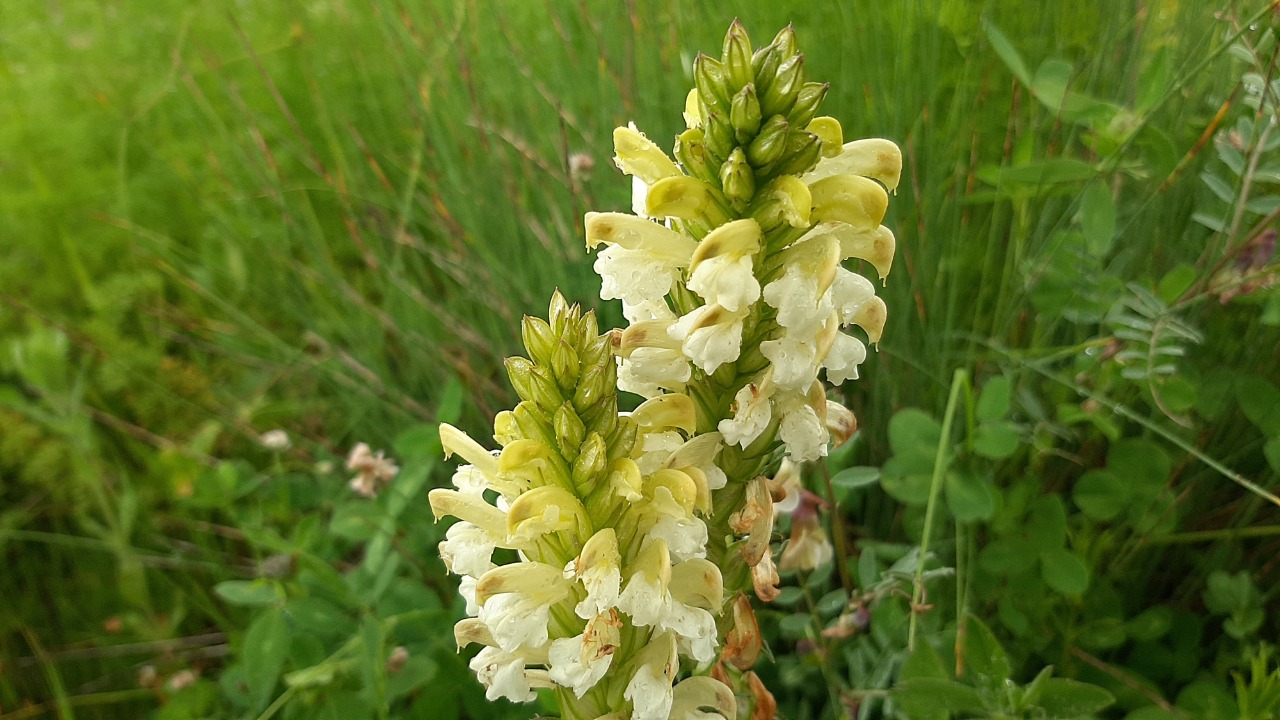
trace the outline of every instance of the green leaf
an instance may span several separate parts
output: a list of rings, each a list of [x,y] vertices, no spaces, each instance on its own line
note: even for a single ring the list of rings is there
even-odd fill
[[[881,486],[891,497],[907,505],[918,506],[926,504],[930,495],[931,478],[933,461],[921,455],[902,457],[896,456],[891,458],[884,464],[880,480]]]
[[[1152,497],[1165,485],[1171,471],[1171,463],[1168,456],[1161,447],[1149,441],[1138,439],[1124,439],[1113,444],[1108,453],[1107,470],[1141,496]]]
[[[904,662],[898,677],[903,681],[922,678],[949,679],[949,673],[937,651],[929,643],[925,642],[919,644],[915,651],[910,654]]]
[[[1099,173],[1093,165],[1074,158],[1051,158],[1016,165],[996,167],[992,166],[981,168],[977,174],[980,179],[988,184],[1000,187],[1011,185],[1024,185],[1039,186],[1080,182],[1094,179]]]
[[[953,516],[959,522],[970,522],[990,519],[994,513],[996,505],[996,497],[994,485],[988,480],[971,471],[965,470],[955,470],[947,474],[945,484],[946,500]]]
[[[401,464],[406,467],[421,464],[432,466],[443,457],[443,451],[439,437],[438,424],[423,424],[410,426],[398,434],[393,443],[394,451]]]
[[[276,582],[263,579],[250,581],[224,581],[217,584],[214,588],[215,593],[231,604],[245,606],[257,606],[270,605],[284,598]]]
[[[1191,410],[1196,404],[1196,386],[1182,376],[1175,375],[1161,380],[1157,383],[1156,389],[1165,408],[1174,413],[1182,413]]]
[[[1172,626],[1173,620],[1173,612],[1166,605],[1156,605],[1144,611],[1130,620],[1126,624],[1126,634],[1137,642],[1148,642],[1156,640],[1164,636]]]
[[[907,716],[913,719],[944,719],[955,713],[964,713],[979,710],[983,707],[981,697],[975,689],[954,680],[938,678],[917,678],[902,682],[893,689],[893,697],[895,702]]]
[[[1040,556],[1041,562],[1042,576],[1047,585],[1062,594],[1071,596],[1080,595],[1088,588],[1090,577],[1088,567],[1078,556],[1064,548],[1042,551]]]
[[[964,666],[971,672],[986,679],[986,684],[993,687],[1003,686],[1006,680],[1010,677],[1011,667],[1007,654],[989,628],[973,615],[967,615],[964,620],[967,624],[966,642],[963,646]]]
[[[811,623],[811,617],[806,613],[795,613],[783,617],[779,622],[779,631],[785,637],[792,639],[804,638],[807,634]]]
[[[1231,575],[1221,569],[1210,573],[1204,595],[1204,601],[1209,610],[1217,615],[1237,612],[1246,609],[1256,601],[1257,593],[1249,573],[1243,570]]]
[[[1280,473],[1280,436],[1276,436],[1267,441],[1263,449],[1266,458],[1273,471]]]
[[[1107,691],[1099,687],[1074,680],[1061,678],[1049,678],[1040,686],[1037,701],[1037,705],[1044,710],[1049,717],[1064,718],[1073,718],[1084,715],[1091,715],[1114,703],[1114,697]]]
[[[1262,430],[1263,434],[1269,437],[1280,436],[1280,390],[1276,386],[1260,377],[1248,376],[1237,379],[1235,387],[1237,400],[1246,417]]]
[[[1156,293],[1160,300],[1167,305],[1173,304],[1198,278],[1198,274],[1194,267],[1184,264],[1177,266],[1164,275],[1157,284]]]
[[[1110,189],[1106,183],[1100,180],[1089,184],[1082,195],[1080,211],[1081,228],[1087,242],[1090,252],[1096,256],[1104,256],[1110,251],[1116,231],[1117,219],[1116,206]]]
[[[985,384],[975,405],[975,416],[979,421],[988,422],[1002,419],[1010,412],[1012,384],[1008,377],[1001,375],[992,378]]]
[[[382,507],[373,502],[363,502],[354,499],[337,507],[329,526],[330,532],[345,539],[357,542],[367,541],[376,535],[386,526],[389,531],[395,529]]]
[[[304,597],[291,600],[283,606],[285,617],[293,624],[308,631],[327,635],[349,634],[353,628],[352,616],[336,605],[322,598],[316,597]]]
[[[1063,501],[1056,495],[1045,495],[1037,498],[1030,503],[1027,523],[1028,539],[1034,548],[1041,551],[1059,549],[1065,544],[1067,535],[1067,518]]]
[[[993,574],[1000,575],[1015,574],[1026,570],[1034,565],[1038,558],[1038,553],[1032,545],[1020,539],[1010,538],[1002,538],[989,542],[979,553],[979,563],[984,570]]]
[[[906,408],[895,413],[889,421],[888,431],[890,447],[895,456],[923,455],[931,460],[935,455],[941,436],[941,427],[935,418],[921,410],[913,408]]]
[[[1031,86],[1031,77],[1026,64],[1021,56],[1009,40],[991,20],[984,20],[983,29],[994,51],[1018,80],[1024,85]]]
[[[387,701],[393,701],[418,689],[426,687],[438,675],[439,665],[427,655],[413,655],[397,672],[389,674],[387,685]]]
[[[1129,494],[1125,485],[1108,470],[1090,470],[1082,476],[1073,489],[1073,501],[1087,517],[1099,521],[1109,521],[1120,515],[1128,501]]]
[[[848,495],[858,490],[875,485],[881,477],[881,472],[879,468],[868,466],[855,466],[846,468],[833,475],[831,479],[833,487],[841,491],[844,495]]]
[[[462,383],[455,376],[450,378],[441,392],[436,412],[436,422],[432,427],[438,427],[438,423],[456,423],[461,415],[462,405],[465,395]]]
[[[1001,422],[980,424],[976,430],[972,442],[973,449],[976,454],[989,459],[1003,459],[1012,456],[1018,449],[1022,436],[1021,432],[1017,426],[1009,423]]]
[[[273,694],[289,647],[288,627],[279,608],[271,608],[259,615],[250,625],[245,635],[241,656],[245,671],[244,680],[248,686],[251,700],[256,710],[266,706]]]

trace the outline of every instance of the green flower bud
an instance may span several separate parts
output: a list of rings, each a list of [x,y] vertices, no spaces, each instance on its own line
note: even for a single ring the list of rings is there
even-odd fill
[[[575,304],[571,305],[558,290],[553,293],[549,308],[549,322],[555,337],[564,337],[566,330],[579,320],[580,307]]]
[[[782,175],[767,183],[757,195],[751,210],[751,214],[765,232],[770,232],[784,224],[799,228],[808,227],[812,202],[809,186],[798,178],[791,175]]]
[[[569,461],[573,461],[577,456],[581,444],[586,434],[586,428],[574,409],[571,403],[566,402],[556,412],[553,421],[557,444],[563,457]]]
[[[587,428],[600,428],[605,424],[610,414],[616,418],[617,412],[617,394],[611,389],[610,391],[580,413],[580,416]]]
[[[523,437],[520,431],[519,426],[512,411],[505,410],[500,412],[495,416],[494,423],[494,431],[493,435],[494,439],[499,445],[504,446]]]
[[[629,457],[634,449],[638,434],[638,425],[629,418],[618,418],[615,428],[607,438],[609,461],[613,463],[619,459]]]
[[[769,169],[771,175],[799,175],[811,170],[821,157],[822,146],[818,137],[805,131],[794,131],[788,134],[785,151],[782,159],[773,167]]]
[[[522,336],[524,344],[529,353],[530,357],[544,361],[550,358],[556,340],[550,325],[540,318],[525,315],[522,320]]]
[[[736,145],[736,135],[733,127],[724,112],[717,112],[709,115],[703,127],[705,145],[708,152],[708,160],[718,166],[724,160]]]
[[[878,228],[887,210],[888,196],[883,186],[873,180],[858,175],[835,175],[814,182],[810,187],[813,203],[812,216],[815,222],[836,221],[847,223],[858,231],[873,231]]]
[[[607,446],[604,440],[598,433],[591,432],[582,443],[579,453],[573,464],[571,475],[574,487],[578,489],[581,494],[588,494],[600,478],[608,462],[608,455]]]
[[[570,391],[576,387],[580,366],[578,354],[569,343],[561,339],[554,347],[551,357],[550,369],[560,389]]]
[[[748,160],[754,167],[759,168],[766,166],[778,160],[785,150],[789,123],[783,115],[773,115],[764,123],[756,137],[746,149],[746,156]]]
[[[803,63],[803,55],[794,55],[783,60],[779,66],[774,80],[759,94],[763,113],[769,115],[777,114],[786,115],[790,112],[797,99],[801,86],[804,82]]]
[[[676,137],[674,153],[687,174],[707,182],[716,182],[716,172],[710,163],[703,130],[699,127],[688,130]]]
[[[731,102],[730,113],[730,121],[738,144],[744,144],[753,137],[759,131],[762,119],[760,105],[753,85],[748,84],[735,94]]]
[[[715,111],[724,112],[728,108],[730,93],[727,84],[724,68],[721,62],[703,54],[699,54],[694,63],[694,80],[699,99],[704,109],[704,119]]]
[[[790,110],[789,117],[794,126],[800,127],[807,125],[815,116],[829,88],[829,83],[814,83],[810,82],[802,85],[797,95],[795,103]]]
[[[589,311],[584,313],[578,323],[576,334],[577,345],[581,350],[589,347],[594,343],[600,342],[600,333],[597,319],[594,311]]]
[[[777,51],[776,46],[772,44],[759,49],[755,52],[752,59],[752,67],[755,78],[754,84],[758,92],[762,92],[771,82],[776,75],[778,66],[783,58]]]
[[[581,373],[572,401],[575,408],[582,411],[599,401],[601,397],[614,391],[613,381],[603,367],[589,362]]]
[[[752,53],[749,39],[745,30],[740,22],[734,19],[724,39],[722,54],[725,73],[731,89],[741,88],[751,82],[754,77],[752,70]]]
[[[783,58],[791,57],[797,53],[796,39],[793,25],[789,24],[778,32],[772,42],[772,46],[777,50]]]
[[[554,444],[556,438],[556,434],[545,413],[530,401],[525,401],[518,404],[512,411],[512,416],[523,438],[533,439],[548,445]]]
[[[525,400],[532,400],[535,396],[535,382],[533,375],[535,364],[524,357],[512,357],[506,359],[505,365],[510,381],[518,396]]]
[[[724,193],[734,208],[739,212],[743,211],[754,195],[755,189],[755,179],[754,174],[741,147],[734,149],[729,158],[721,167],[720,180]]]
[[[829,158],[840,154],[843,146],[843,133],[841,125],[835,118],[825,116],[815,118],[806,126],[805,130],[817,136],[821,143],[821,152],[823,157]]]

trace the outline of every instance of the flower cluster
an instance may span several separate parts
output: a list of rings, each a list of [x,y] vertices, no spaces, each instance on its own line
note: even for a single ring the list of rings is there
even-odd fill
[[[620,299],[629,326],[600,336],[594,316],[554,296],[548,321],[525,317],[523,335],[529,358],[509,359],[506,370],[522,402],[494,418],[494,452],[447,424],[440,428],[443,449],[466,460],[453,477],[453,488],[430,491],[433,513],[456,518],[439,550],[449,570],[461,576],[468,617],[454,628],[458,644],[482,646],[470,664],[492,699],[532,700],[538,687],[553,691],[566,719],[736,720],[738,697],[747,697],[752,717],[771,718],[775,701],[751,668],[763,649],[748,590],[766,602],[778,596],[778,568],[812,567],[832,557],[814,502],[798,485],[798,468],[786,464],[772,483],[765,476],[781,451],[795,464],[820,457],[856,431],[853,412],[828,399],[820,375],[834,385],[853,378],[882,331],[887,311],[870,281],[841,264],[851,259],[867,262],[883,280],[893,259],[895,236],[881,224],[902,167],[897,146],[879,138],[845,143],[839,122],[816,114],[828,86],[808,81],[790,27],[755,52],[736,21],[726,37],[721,59],[699,56],[685,110],[687,129],[677,138],[673,160],[632,126],[614,131],[616,164],[633,178],[634,213],[588,213],[585,224],[587,246],[601,248],[595,261],[604,299]],[[771,546],[776,511],[792,514],[793,538],[775,566]],[[618,412],[619,389],[646,398],[631,414]],[[682,662],[698,673],[677,682]]]
[[[595,318],[555,295],[548,322],[526,317],[523,330],[529,357],[508,360],[508,373],[523,402],[495,418],[494,438],[501,450],[491,452],[455,427],[443,425],[439,434],[445,451],[467,460],[453,475],[453,488],[430,491],[430,504],[437,517],[456,516],[439,553],[450,571],[460,575],[469,615],[454,629],[459,646],[475,643],[484,646],[470,663],[491,699],[533,700],[535,687],[555,689],[566,717],[594,718],[627,708],[634,720],[705,718],[704,706],[730,720],[736,716],[733,692],[706,676],[675,682],[681,656],[703,665],[716,659],[718,641],[716,619],[724,604],[721,570],[705,558],[711,493],[727,481],[712,459],[720,448],[716,434],[693,436],[694,404],[686,395],[670,394],[648,401],[628,415],[617,411],[616,372],[608,336],[599,336]]]
[[[855,378],[868,353],[863,340],[844,331],[857,324],[871,343],[879,341],[887,312],[869,280],[841,265],[851,257],[869,263],[882,279],[888,274],[895,247],[894,234],[881,224],[901,170],[901,153],[890,140],[868,139],[845,143],[839,122],[815,115],[828,86],[804,81],[803,62],[789,28],[755,54],[737,22],[726,37],[722,60],[699,56],[685,114],[688,129],[676,139],[675,161],[633,127],[617,128],[614,137],[617,167],[634,178],[634,214],[589,213],[585,224],[588,247],[604,245],[595,262],[605,299],[620,299],[629,327],[619,335],[619,388],[648,397],[688,390],[700,403],[700,421],[719,430],[728,445],[767,448],[779,437],[793,461],[808,461],[826,454],[833,424],[845,423],[848,411],[827,400],[818,374],[834,385]]]

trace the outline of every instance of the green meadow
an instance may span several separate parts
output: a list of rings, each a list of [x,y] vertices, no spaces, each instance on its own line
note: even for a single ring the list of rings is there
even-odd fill
[[[502,359],[520,352],[520,317],[545,314],[553,290],[598,313],[604,328],[622,325],[620,305],[603,301],[582,232],[585,212],[629,210],[632,183],[613,166],[612,129],[630,122],[670,150],[699,51],[718,56],[726,27],[738,17],[759,46],[792,23],[811,79],[832,84],[821,112],[841,120],[846,138],[887,137],[903,148],[903,176],[885,222],[897,235],[884,338],[842,397],[859,419],[858,435],[805,472],[806,486],[822,497],[836,561],[813,572],[784,574],[782,596],[757,610],[770,652],[756,666],[784,718],[1125,718],[1129,720],[1268,720],[1280,710],[1280,267],[1275,254],[1280,205],[1280,8],[1263,1],[911,0],[787,3],[748,1],[291,0],[287,2],[9,0],[0,18],[0,718],[528,718],[553,708],[487,701],[451,631],[465,607],[435,548],[443,538],[425,493],[449,482],[435,426],[446,420],[484,439],[496,413],[515,404]],[[345,457],[361,441],[395,461],[401,472],[375,499],[351,491]]]

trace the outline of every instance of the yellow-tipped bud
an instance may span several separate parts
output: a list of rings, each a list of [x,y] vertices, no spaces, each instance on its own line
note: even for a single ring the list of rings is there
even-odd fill
[[[759,251],[762,234],[760,226],[754,219],[748,218],[725,223],[708,234],[698,245],[691,258],[689,269],[692,274],[702,262],[714,258],[724,256],[740,257],[754,254]]]
[[[446,459],[456,453],[487,476],[495,476],[498,471],[498,461],[490,452],[461,430],[447,423],[441,423],[439,430],[440,438]]]
[[[488,599],[501,593],[519,593],[532,596],[554,597],[567,595],[569,590],[568,583],[564,578],[562,569],[545,563],[527,561],[500,566],[490,570],[480,577],[476,586],[476,603],[483,606]]]
[[[664,468],[657,471],[650,476],[646,485],[647,494],[655,501],[662,501],[664,492],[683,510],[686,516],[691,516],[696,508],[698,497],[697,485],[691,477],[684,472],[668,468]]]
[[[806,131],[811,133],[818,137],[821,144],[823,157],[830,158],[841,153],[843,142],[843,133],[841,125],[835,118],[824,116],[815,118],[805,127]]]
[[[795,227],[807,227],[810,223],[813,199],[810,187],[795,176],[783,175],[767,183],[757,195],[757,199],[752,209],[752,215],[765,231],[773,230],[783,223]]]
[[[495,417],[493,438],[500,446],[504,446],[522,437],[519,427],[514,414],[512,411],[505,410],[498,413]]]
[[[449,489],[437,488],[428,492],[429,504],[437,521],[446,516],[453,516],[477,526],[489,534],[491,538],[502,541],[502,546],[507,547],[507,519],[505,513],[476,496]]]
[[[534,541],[543,534],[575,531],[581,534],[588,524],[584,509],[578,499],[560,486],[547,485],[522,493],[511,505],[507,512],[507,533],[514,540],[524,543]]]
[[[636,462],[630,458],[623,457],[613,461],[609,468],[608,483],[616,498],[629,502],[633,502],[642,499],[643,484],[643,476]]]
[[[696,88],[690,90],[686,98],[683,114],[686,124],[689,129],[693,129],[701,127],[704,120],[700,106],[698,93]]]
[[[722,219],[723,213],[717,208],[712,188],[703,181],[696,178],[681,175],[666,178],[655,183],[650,187],[646,200],[646,212],[649,216],[665,218],[670,217],[709,221]]]
[[[874,296],[861,305],[853,315],[852,322],[863,328],[867,334],[869,342],[874,345],[878,344],[887,320],[887,307],[881,298]]]
[[[827,400],[826,425],[832,439],[833,448],[838,448],[850,439],[857,430],[858,426],[856,417],[852,411],[837,402]]]
[[[496,645],[488,626],[482,621],[477,618],[466,618],[456,623],[454,628],[455,642],[459,650],[471,644],[480,644],[492,647]]]
[[[621,213],[591,213],[586,214],[585,228],[588,247],[593,248],[602,243],[619,246],[629,250],[642,250],[660,260],[669,260],[678,264],[684,264],[696,248],[697,242],[686,236],[655,223],[633,215]],[[683,177],[670,179],[674,181],[686,180],[698,183],[696,179]],[[652,188],[648,199],[653,200]]]
[[[585,494],[590,492],[606,468],[607,462],[608,448],[603,438],[597,433],[593,431],[587,435],[573,464],[571,475],[574,487]]]

